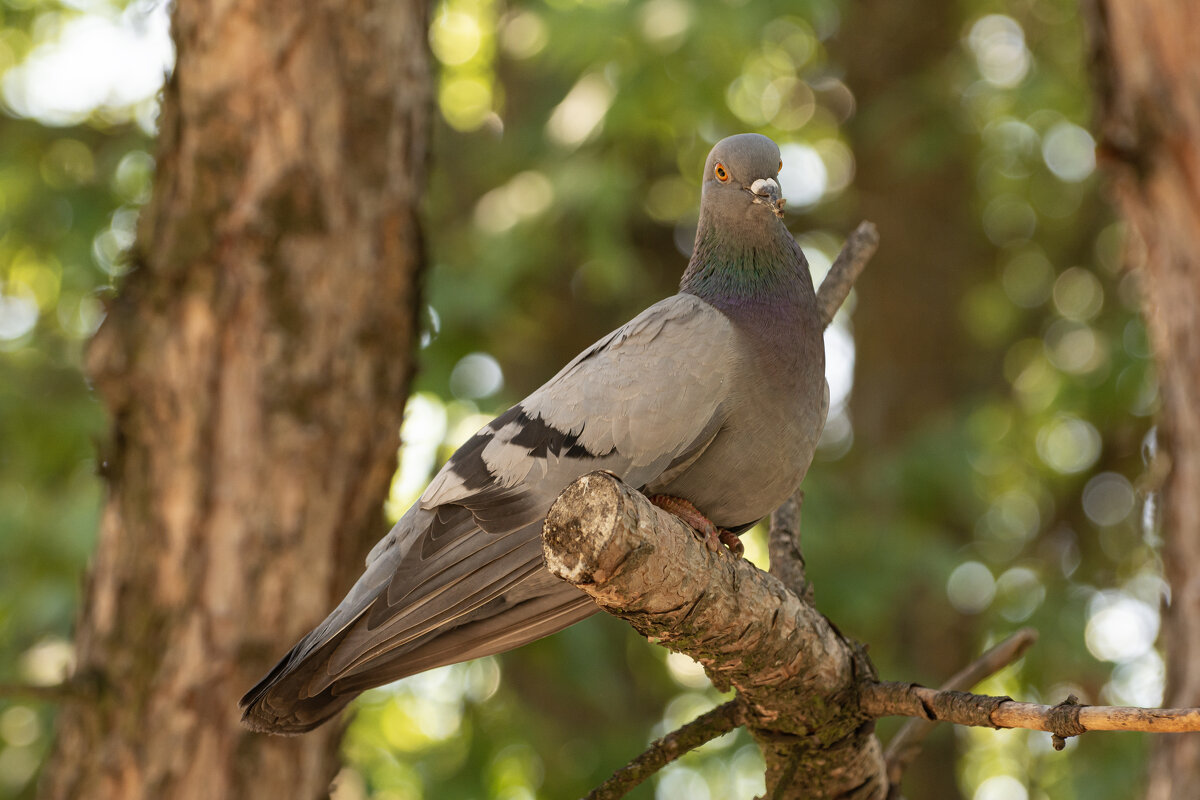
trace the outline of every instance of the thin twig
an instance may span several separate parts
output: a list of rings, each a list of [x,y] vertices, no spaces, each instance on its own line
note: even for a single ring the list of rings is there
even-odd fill
[[[1003,696],[988,696],[955,691],[942,691],[905,683],[881,682],[864,684],[861,689],[860,706],[864,714],[874,718],[899,715],[970,726],[1025,729],[1047,731],[1064,740],[1088,731],[1139,731],[1160,733],[1200,731],[1200,708],[1147,709],[1147,708],[1081,705],[1067,701],[1056,706],[1018,702]]]
[[[864,220],[849,236],[818,290],[817,299],[822,318],[823,326],[828,326],[845,300],[859,275],[878,247],[879,237],[875,224]]]
[[[800,532],[801,510],[804,497],[803,491],[798,490],[794,495],[783,503],[770,517],[768,537],[769,573],[779,578],[785,586],[811,606],[814,600],[812,585],[806,580],[805,563],[800,545]]]
[[[940,691],[966,690],[1020,658],[1038,639],[1037,631],[1031,628],[1023,628],[987,651],[940,686]],[[908,721],[890,741],[885,753],[889,781],[893,786],[898,785],[903,774],[919,753],[923,741],[934,728],[937,723],[919,718]]]
[[[709,711],[687,724],[657,740],[641,755],[617,771],[601,785],[587,795],[586,800],[615,800],[624,796],[649,777],[686,753],[740,726],[743,718],[741,706],[737,700],[731,700]]]

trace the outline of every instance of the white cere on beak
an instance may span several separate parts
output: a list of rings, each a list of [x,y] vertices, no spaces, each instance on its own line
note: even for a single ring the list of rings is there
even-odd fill
[[[761,178],[754,181],[750,188],[753,193],[760,196],[771,196],[778,197],[780,194],[780,188],[776,180],[769,178],[763,179]]]
[[[750,191],[755,197],[753,203],[768,205],[777,216],[782,218],[785,201],[782,197],[780,186],[774,178],[761,178],[755,180],[750,187]]]

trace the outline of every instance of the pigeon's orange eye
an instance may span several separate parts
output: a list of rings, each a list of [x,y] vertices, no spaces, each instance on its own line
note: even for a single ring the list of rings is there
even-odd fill
[[[779,163],[778,170],[776,171],[781,171],[783,166],[783,163],[781,159]]]
[[[718,180],[722,182],[727,182],[729,179],[729,174],[723,164],[717,163],[714,170],[714,173]]]

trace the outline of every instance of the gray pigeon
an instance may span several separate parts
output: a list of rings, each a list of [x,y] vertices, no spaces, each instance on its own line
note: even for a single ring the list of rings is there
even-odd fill
[[[544,517],[558,494],[574,480],[594,470],[609,470],[691,525],[714,545],[720,540],[741,554],[736,535],[771,512],[795,491],[809,467],[827,412],[822,326],[806,259],[782,221],[779,148],[764,135],[742,134],[718,141],[706,161],[696,245],[677,294],[657,303],[580,354],[544,385],[484,427],[453,454],[420,498],[369,554],[365,573],[329,617],[304,638],[241,700],[244,724],[258,731],[296,735],[322,724],[364,690],[435,667],[508,650],[560,630],[598,610],[582,592],[550,575],[543,566],[541,534]]]

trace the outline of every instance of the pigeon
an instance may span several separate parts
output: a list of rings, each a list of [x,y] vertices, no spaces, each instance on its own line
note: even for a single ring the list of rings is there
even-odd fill
[[[764,135],[740,134],[718,141],[705,161],[696,243],[677,293],[653,305],[579,354],[549,381],[482,428],[453,454],[417,501],[370,552],[364,573],[339,605],[240,700],[244,725],[257,731],[295,735],[322,725],[362,691],[432,668],[506,651],[563,629],[598,610],[586,594],[549,574],[543,563],[541,532],[545,516],[557,496],[577,478],[597,470],[610,471],[692,526],[714,549],[724,544],[740,556],[739,534],[770,513],[796,490],[810,465],[828,410],[822,323],[806,258],[783,222],[779,147]]]

